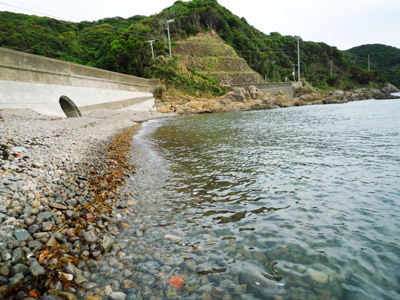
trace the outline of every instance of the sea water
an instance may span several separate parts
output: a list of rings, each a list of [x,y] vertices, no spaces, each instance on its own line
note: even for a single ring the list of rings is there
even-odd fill
[[[140,274],[135,279],[140,288],[134,291],[135,295],[147,284],[147,290],[140,293],[142,298],[213,299],[400,299],[400,100],[369,100],[344,104],[308,106],[271,110],[188,116],[147,122],[133,140],[138,176],[126,187],[134,192],[137,204],[136,226],[129,234],[135,237],[139,250],[146,254],[135,262]],[[156,285],[162,273],[166,279],[179,274],[185,281],[185,286],[176,291],[168,285]]]

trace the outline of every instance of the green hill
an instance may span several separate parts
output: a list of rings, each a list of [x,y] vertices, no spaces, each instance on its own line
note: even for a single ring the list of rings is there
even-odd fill
[[[380,44],[369,44],[352,48],[344,52],[345,57],[349,60],[354,60],[354,66],[358,66],[367,69],[368,67],[368,55],[370,55],[370,68],[375,74],[375,80],[378,82],[385,82],[387,81],[400,88],[400,49],[393,47]]]
[[[31,16],[0,11],[0,46],[26,52],[142,77],[154,77],[168,73],[167,81],[182,79],[181,75],[190,72],[197,78],[201,78],[213,85],[210,90],[222,91],[215,81],[207,79],[208,75],[219,79],[223,73],[235,72],[229,62],[229,57],[222,53],[217,63],[213,57],[204,58],[205,63],[197,72],[188,55],[179,55],[187,61],[175,62],[161,61],[163,70],[157,70],[157,66],[152,59],[149,40],[154,40],[154,56],[168,56],[167,27],[166,20],[175,19],[170,25],[172,44],[178,57],[180,51],[186,52],[185,46],[191,48],[194,44],[183,42],[188,38],[213,30],[237,53],[237,57],[245,60],[250,68],[258,73],[261,77],[271,81],[275,72],[276,81],[292,80],[293,64],[297,64],[297,42],[294,36],[283,36],[276,32],[265,34],[250,25],[246,19],[237,17],[215,0],[194,0],[188,2],[176,1],[173,5],[150,17],[136,16],[127,19],[121,18],[107,18],[94,22],[71,23],[44,17]],[[388,78],[393,78],[392,73],[367,72],[364,66],[353,67],[347,54],[326,44],[310,42],[300,40],[301,68],[301,77],[316,87],[322,89],[338,88],[347,89],[369,84],[373,81],[381,82]],[[182,65],[188,68],[177,77],[167,70]],[[187,80],[189,90],[194,88],[189,86],[191,81]],[[332,62],[332,76],[329,74]],[[229,67],[224,72],[224,66]]]

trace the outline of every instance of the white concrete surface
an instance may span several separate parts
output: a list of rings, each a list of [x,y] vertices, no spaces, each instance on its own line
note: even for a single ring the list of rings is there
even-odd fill
[[[127,91],[123,90],[82,87],[38,83],[11,81],[0,80],[0,108],[30,108],[40,113],[57,116],[66,116],[61,108],[59,101],[61,96],[66,96],[79,108],[86,108],[85,112],[90,111],[90,107],[95,106],[107,105],[108,108],[112,108],[114,102],[117,110],[118,102],[124,101],[126,102],[132,100],[132,104],[137,99],[141,98],[143,102],[133,105],[136,109],[145,110],[152,110],[154,103],[153,93]]]

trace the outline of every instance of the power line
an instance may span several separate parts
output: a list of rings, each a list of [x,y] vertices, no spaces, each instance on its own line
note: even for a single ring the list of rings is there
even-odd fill
[[[61,18],[54,16],[39,12],[31,10],[24,8],[9,4],[1,2],[0,3],[1,4],[12,7],[20,9],[31,12],[38,14],[39,14],[49,17],[61,20],[69,22],[73,22],[73,21]]]
[[[153,37],[155,36],[150,36],[140,35],[132,33],[125,31],[123,32],[107,28],[101,28],[106,31],[113,32],[123,35],[129,35],[141,38],[154,40],[155,41],[160,41],[164,42],[166,40],[162,39]],[[35,11],[17,6],[5,3],[0,1],[0,4],[6,5],[12,7],[21,9],[27,11],[40,14],[43,15],[53,18],[69,22],[77,23],[76,22],[46,14],[41,12]],[[295,51],[265,51],[243,50],[237,50],[233,48],[232,51],[244,53],[293,53],[297,51],[293,50]],[[293,37],[287,36],[282,36],[281,39],[290,39]],[[266,41],[275,40],[277,39],[269,39],[270,38],[266,37]],[[259,39],[255,39],[259,41],[261,40]],[[176,42],[177,40],[173,41]]]

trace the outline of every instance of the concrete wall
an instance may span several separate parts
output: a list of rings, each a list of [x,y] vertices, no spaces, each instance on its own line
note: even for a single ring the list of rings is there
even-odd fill
[[[256,87],[264,92],[269,93],[278,93],[279,91],[283,91],[287,99],[289,100],[293,99],[294,93],[293,87],[291,82],[287,83],[272,83],[252,84],[232,85],[232,87],[245,87],[251,85]]]
[[[69,98],[79,109],[83,114],[95,109],[118,109],[128,106],[137,105],[142,109],[149,110],[152,106],[150,99],[154,100],[153,95],[159,81],[135,77],[85,66],[6,49],[0,47],[0,108],[31,108],[42,113],[60,116],[66,116],[59,102],[62,96]],[[145,105],[138,105],[142,102],[148,103]]]

